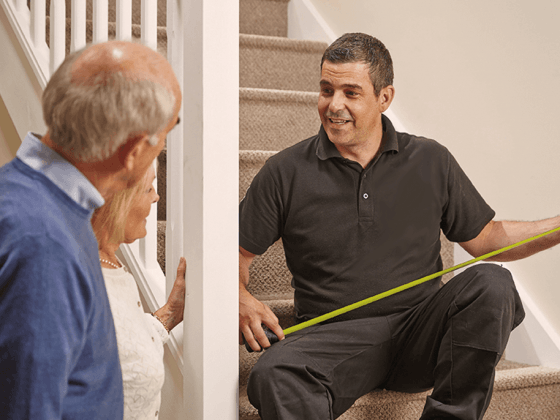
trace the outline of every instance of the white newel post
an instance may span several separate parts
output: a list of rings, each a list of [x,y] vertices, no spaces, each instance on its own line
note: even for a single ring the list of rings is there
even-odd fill
[[[186,418],[200,420],[232,420],[238,418],[238,191],[239,169],[238,165],[239,137],[239,5],[237,1],[210,0],[189,0],[179,2],[182,19],[183,43],[183,109],[180,124],[183,132],[182,151],[182,179],[183,207],[182,216],[183,249],[187,262],[187,295],[185,313],[183,350],[184,400]]]

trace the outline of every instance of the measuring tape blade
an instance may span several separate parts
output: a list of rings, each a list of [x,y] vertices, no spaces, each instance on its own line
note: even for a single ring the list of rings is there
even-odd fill
[[[333,318],[361,307],[380,300],[416,286],[448,273],[494,256],[548,235],[555,232],[560,231],[560,226],[553,229],[499,249],[485,254],[465,262],[418,279],[365,299],[309,320],[283,330],[285,336],[292,333]]]

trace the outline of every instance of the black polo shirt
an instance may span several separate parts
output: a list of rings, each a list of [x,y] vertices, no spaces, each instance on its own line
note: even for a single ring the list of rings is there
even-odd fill
[[[282,238],[288,267],[293,275],[296,313],[299,321],[307,320],[443,269],[440,254],[440,228],[450,241],[461,242],[475,238],[495,214],[482,198],[448,150],[433,140],[396,132],[389,119],[383,115],[384,131],[380,154],[364,169],[356,162],[343,158],[321,127],[319,134],[282,151],[270,158],[255,178],[240,205],[240,246],[255,254],[263,254],[277,239]],[[434,280],[340,316],[336,320],[350,319],[398,312],[414,306],[438,289],[439,279]]]

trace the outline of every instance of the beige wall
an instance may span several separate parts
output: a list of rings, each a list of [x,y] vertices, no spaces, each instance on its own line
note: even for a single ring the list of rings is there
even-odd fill
[[[379,2],[346,0],[310,0],[337,36],[347,32],[366,32],[381,39],[391,52],[394,61],[396,96],[392,109],[409,132],[436,139],[448,147],[497,214],[497,219],[533,220],[557,215],[560,211],[560,176],[558,172],[560,153],[560,105],[560,26],[557,21],[560,11],[560,4],[552,1],[537,0],[530,2],[500,0],[490,2],[481,0],[461,1],[440,0]],[[555,329],[560,334],[560,278],[560,248],[508,265]]]
[[[20,142],[19,136],[9,115],[1,96],[0,97],[0,167],[15,157],[16,152]]]

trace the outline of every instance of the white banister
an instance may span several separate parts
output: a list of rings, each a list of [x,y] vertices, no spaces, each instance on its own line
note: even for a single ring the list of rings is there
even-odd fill
[[[53,74],[54,72],[63,61],[65,57],[66,27],[66,5],[64,0],[51,0],[50,15],[50,61],[49,66],[50,74]]]
[[[181,2],[167,2],[182,6],[175,11],[180,14],[183,33],[183,107],[180,124],[185,126],[180,154],[182,175],[180,187],[183,191],[184,203],[182,214],[183,231],[175,233],[182,236],[183,247],[187,261],[187,294],[185,307],[183,349],[184,368],[183,389],[186,418],[202,420],[235,420],[238,416],[238,240],[239,118],[239,2],[219,0],[186,0]],[[168,156],[180,153],[169,148]]]
[[[18,13],[22,13],[26,8],[26,2],[21,0],[13,0],[13,2],[15,9]]]
[[[93,43],[97,43],[104,42],[108,40],[108,0],[97,0],[93,2],[93,32],[92,37]]]
[[[86,0],[72,0],[71,15],[71,38],[70,51],[73,52],[82,48],[86,46]]]
[[[141,8],[141,39],[143,44],[157,51],[157,0],[143,0]]]
[[[33,43],[33,45],[36,46],[42,45],[45,41],[46,15],[46,0],[32,0],[30,14],[31,12],[30,27],[31,36]]]
[[[116,39],[121,40],[130,40],[132,36],[132,0],[116,0]]]

